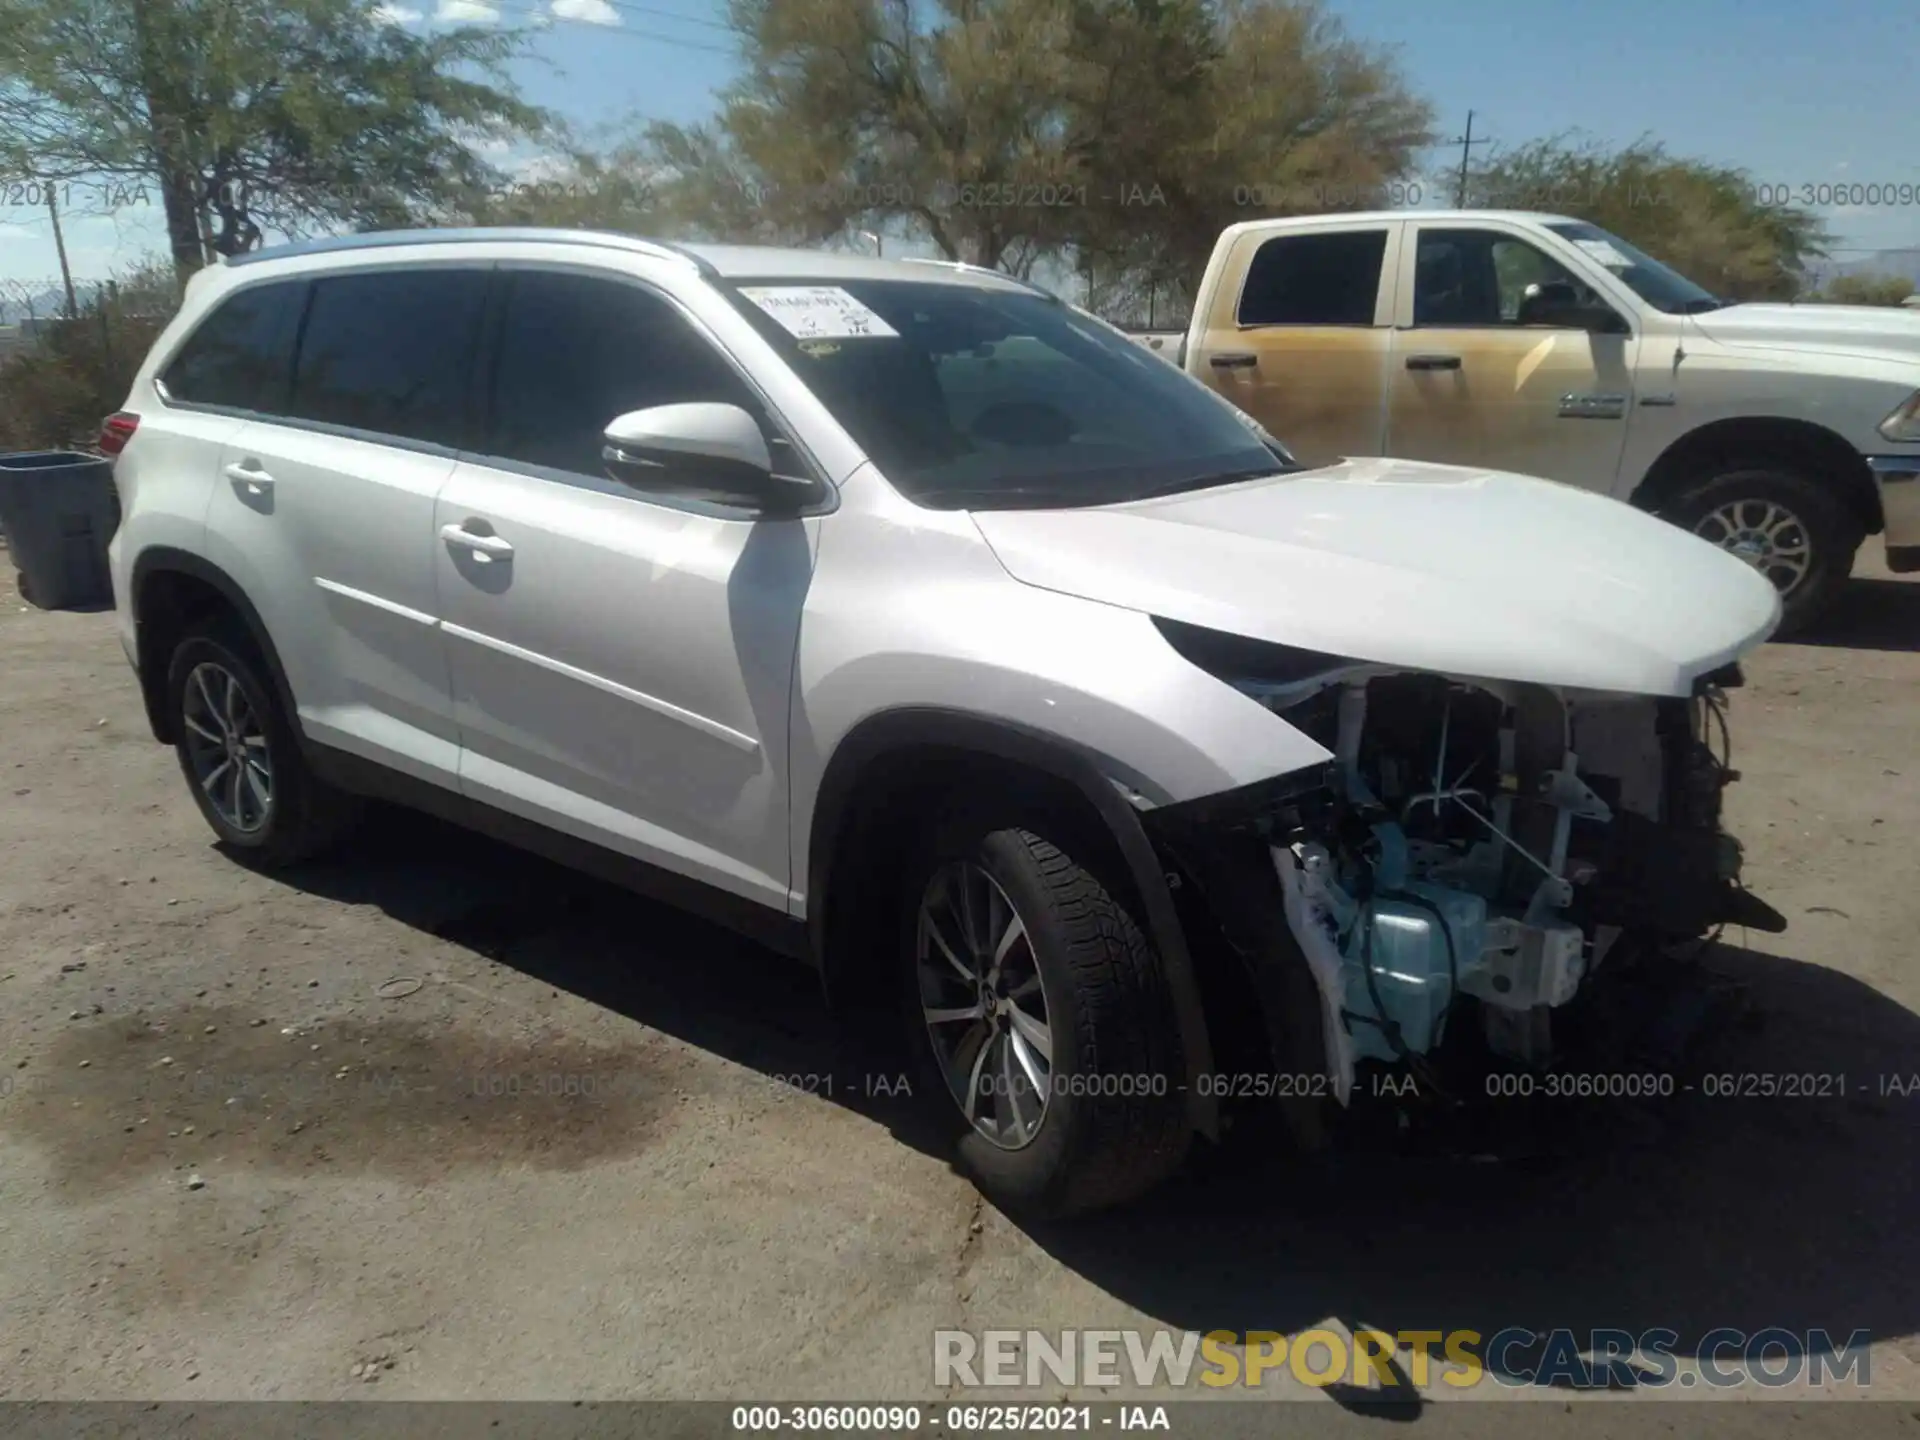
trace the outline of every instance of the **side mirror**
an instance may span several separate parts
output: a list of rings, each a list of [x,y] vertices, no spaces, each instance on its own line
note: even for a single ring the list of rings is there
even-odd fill
[[[770,450],[758,423],[743,409],[733,404],[701,402],[657,406],[622,414],[605,427],[602,457],[609,477],[640,490],[767,508],[805,500],[811,487],[774,475]]]
[[[1524,291],[1517,318],[1520,324],[1582,330],[1600,334],[1628,334],[1630,327],[1612,308],[1604,304],[1583,304],[1574,285],[1565,281],[1546,281],[1529,284]]]

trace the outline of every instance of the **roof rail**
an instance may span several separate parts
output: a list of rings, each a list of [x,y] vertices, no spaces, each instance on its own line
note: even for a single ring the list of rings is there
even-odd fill
[[[992,275],[1058,304],[1060,298],[1052,292],[1030,281],[1006,272],[965,262],[928,257],[900,257],[905,262],[935,265],[965,273]]]
[[[617,249],[690,263],[709,279],[719,274],[710,263],[681,246],[615,232],[547,227],[510,227],[502,226],[405,229],[326,237],[280,245],[223,258],[223,263],[235,266],[270,260],[409,245],[502,242],[566,243]]]

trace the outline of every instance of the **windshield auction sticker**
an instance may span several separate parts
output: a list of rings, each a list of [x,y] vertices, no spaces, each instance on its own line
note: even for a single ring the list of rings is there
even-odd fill
[[[840,287],[826,286],[742,287],[740,293],[776,320],[786,331],[803,340],[836,339],[863,337],[896,337],[898,332],[861,301]]]
[[[1606,240],[1578,239],[1573,243],[1602,265],[1612,269],[1625,269],[1631,267],[1631,261]]]

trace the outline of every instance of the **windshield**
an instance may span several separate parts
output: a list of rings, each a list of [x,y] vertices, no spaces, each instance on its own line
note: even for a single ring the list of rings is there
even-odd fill
[[[1239,412],[1160,358],[1074,308],[1044,296],[935,281],[855,280],[825,286],[772,279],[739,282],[732,299],[903,494],[932,509],[1100,506],[1268,475],[1296,467]]]
[[[1646,302],[1667,314],[1699,313],[1720,308],[1725,303],[1690,280],[1605,230],[1584,222],[1551,223],[1546,228],[1567,239],[1623,281]]]

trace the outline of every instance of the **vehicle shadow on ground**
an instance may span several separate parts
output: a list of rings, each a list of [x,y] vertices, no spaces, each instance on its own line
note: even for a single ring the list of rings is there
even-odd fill
[[[1809,633],[1779,643],[1824,647],[1901,652],[1920,651],[1920,582],[1855,575],[1843,589],[1830,610]]]
[[[1498,1101],[1478,1108],[1473,1130],[1441,1124],[1410,1142],[1371,1142],[1304,1159],[1248,1141],[1207,1148],[1183,1176],[1128,1211],[1023,1229],[1053,1257],[1159,1323],[1178,1329],[1295,1332],[1329,1320],[1383,1331],[1549,1329],[1677,1332],[1671,1351],[1688,1356],[1712,1330],[1824,1329],[1837,1345],[1861,1329],[1880,1340],[1920,1331],[1920,1231],[1910,1221],[1920,1185],[1920,1017],[1862,983],[1820,964],[1721,944],[1699,963],[1738,1011],[1690,1054],[1665,1101]],[[298,887],[386,914],[767,1076],[838,1075],[831,1097],[932,1154],[943,1150],[908,1099],[863,1087],[832,1027],[814,972],[697,919],[421,816],[384,813],[352,860],[305,867],[285,877]]]

